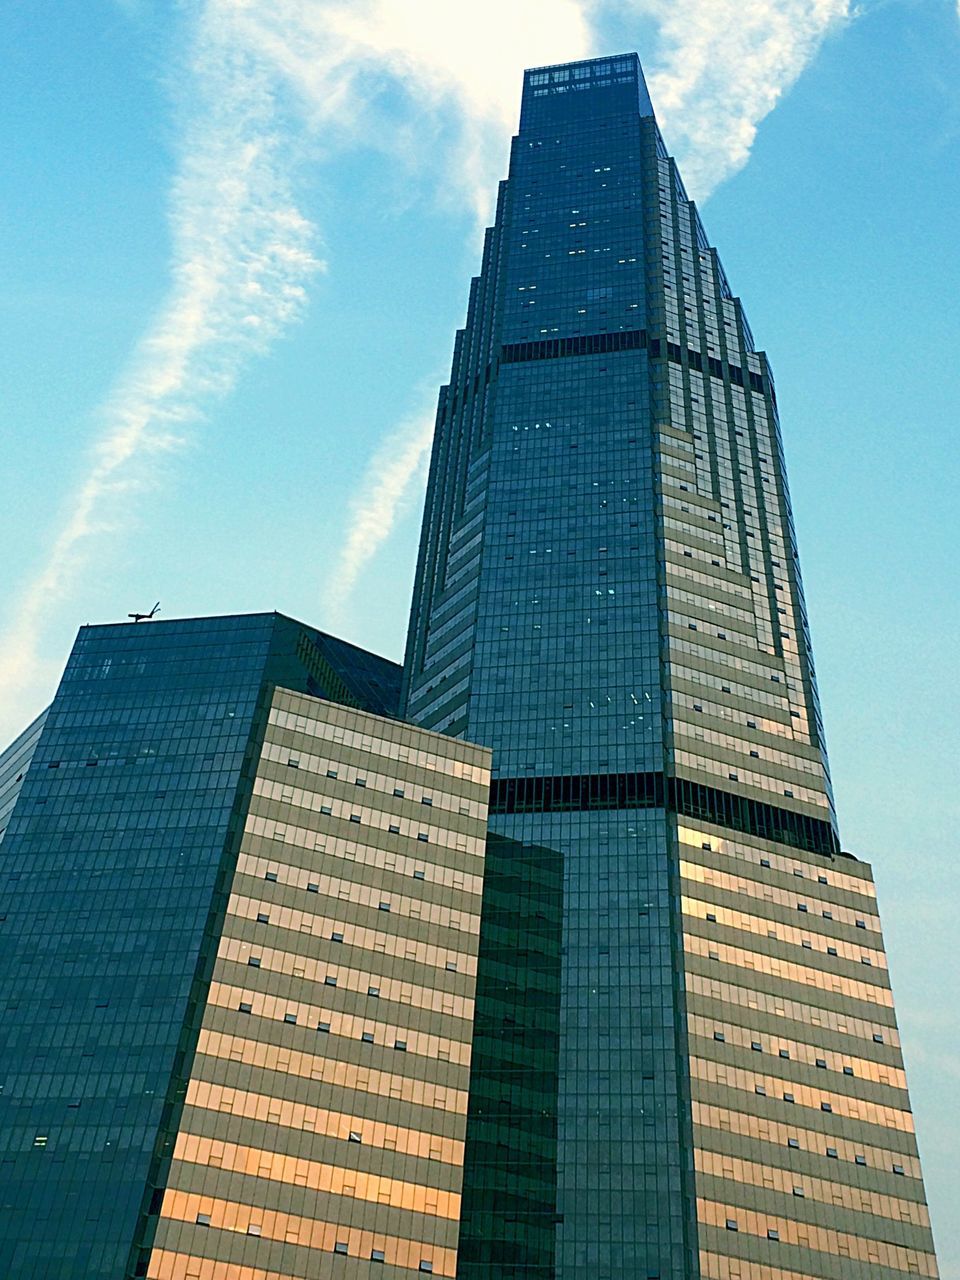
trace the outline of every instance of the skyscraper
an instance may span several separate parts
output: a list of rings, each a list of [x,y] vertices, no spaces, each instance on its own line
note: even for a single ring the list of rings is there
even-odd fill
[[[491,832],[488,867],[458,1273],[463,1279],[621,1277],[640,1280],[935,1275],[935,1264],[869,868],[840,849],[784,467],[773,375],[661,138],[636,56],[530,70],[524,80],[520,127],[439,406],[405,665],[404,714],[415,723],[492,747]],[[486,952],[498,975],[484,994]]]
[[[489,777],[487,751],[396,721],[397,666],[278,614],[83,627],[51,708],[0,760],[9,819],[0,854],[0,1273],[7,1280],[241,1280],[357,1273],[358,1265],[453,1276],[455,1267]]]

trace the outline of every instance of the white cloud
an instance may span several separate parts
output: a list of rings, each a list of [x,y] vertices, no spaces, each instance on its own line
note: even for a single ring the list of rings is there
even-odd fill
[[[746,164],[759,125],[812,60],[826,36],[851,17],[850,0],[628,0],[635,12],[657,20],[660,44],[647,77],[653,103],[669,149],[676,155],[691,199],[705,200],[717,185]]]
[[[351,504],[347,535],[337,556],[326,585],[325,598],[334,626],[342,620],[345,603],[364,568],[390,534],[415,481],[424,480],[434,428],[433,409],[402,424],[386,438],[370,463]]]

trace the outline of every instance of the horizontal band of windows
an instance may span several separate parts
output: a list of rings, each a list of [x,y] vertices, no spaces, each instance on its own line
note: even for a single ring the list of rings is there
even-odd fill
[[[501,347],[501,362],[507,364],[564,357],[602,354],[620,351],[646,349],[648,336],[644,330],[622,330],[612,332],[508,344]]]
[[[421,870],[425,881],[473,895],[480,892],[481,877],[456,867],[434,861],[442,853],[444,857],[470,851],[441,849],[419,841],[415,846],[406,846],[402,840],[374,843],[303,829],[293,829],[298,838],[296,843],[284,842],[284,861],[275,856],[265,857],[250,850],[260,848],[275,837],[245,835],[237,871],[261,880],[313,892],[319,892],[316,872],[321,868],[338,871],[346,878],[369,879],[364,872],[356,872],[355,867],[378,869],[419,879]],[[398,852],[386,844],[413,848],[411,853]],[[383,838],[379,833],[371,833],[371,839]],[[357,835],[362,837],[367,834],[361,827]]]
[[[387,956],[474,978],[477,968],[477,955],[438,946],[430,943],[356,925],[346,925],[336,916],[304,912],[259,899],[232,894],[228,906],[228,918],[253,921],[260,924],[268,924],[271,929],[285,929],[310,936],[318,941],[331,940],[334,932],[343,932],[343,944],[356,948],[371,951],[380,956]],[[236,936],[237,927],[231,928],[228,922],[224,927],[224,936]],[[327,902],[321,900],[321,905],[328,906]],[[269,935],[276,941],[278,935]]]
[[[793,1270],[781,1265],[770,1265],[744,1259],[739,1254],[732,1257],[725,1252],[721,1254],[702,1247],[699,1253],[699,1274],[702,1280],[810,1280],[810,1273],[801,1262],[802,1270]],[[846,1274],[842,1264],[836,1263],[833,1274],[840,1275]],[[274,1280],[271,1276],[263,1280]],[[776,1248],[770,1244],[767,1248]],[[721,1240],[725,1246],[727,1241]]]
[[[257,1148],[180,1133],[177,1138],[173,1159],[210,1167],[212,1154],[217,1160],[216,1167],[222,1170],[299,1186],[333,1195],[338,1195],[453,1220],[459,1218],[460,1196],[452,1192]]]
[[[884,970],[887,962],[884,952],[847,942],[830,934],[817,931],[818,919],[814,916],[812,922],[813,927],[801,929],[778,920],[754,915],[704,900],[682,896],[681,907],[685,919],[700,921],[781,942],[836,959]]]
[[[330,1253],[337,1253],[419,1271],[421,1262],[430,1260],[433,1275],[455,1276],[457,1251],[419,1240],[411,1240],[257,1207],[176,1190],[168,1190],[163,1203],[161,1222],[202,1223],[212,1228]],[[200,1258],[158,1247],[150,1254],[149,1280],[302,1280],[302,1266],[298,1264],[295,1273],[268,1270],[261,1266],[247,1266],[233,1262],[221,1262],[208,1257]],[[157,1238],[165,1245],[170,1242],[161,1226]],[[317,1259],[315,1264],[319,1275],[325,1264]]]
[[[465,933],[479,934],[480,922],[480,894],[469,893],[463,888],[456,889],[450,896],[455,899],[455,906],[430,902],[416,892],[419,885],[426,883],[425,879],[411,877],[406,882],[414,891],[397,892],[396,880],[392,889],[367,881],[328,875],[317,870],[309,884],[315,887],[310,890],[352,905],[356,907],[395,915],[398,921],[395,932],[404,934],[406,926],[398,922],[413,919],[429,923],[437,927]],[[279,871],[276,871],[269,882],[279,882]],[[369,878],[383,881],[383,877]]]
[[[333,742],[370,754],[381,764],[398,761],[420,769],[480,784],[485,783],[487,771],[482,763],[473,763],[475,759],[483,760],[484,749],[450,739],[449,754],[420,749],[404,741],[399,732],[396,740],[357,731],[337,723],[335,717],[328,721],[275,708],[270,712],[270,723],[317,739],[318,748]],[[423,729],[418,735],[418,741],[429,740],[431,744],[446,745],[446,741]],[[275,753],[281,752],[280,745],[271,742],[268,730],[267,743]],[[353,719],[365,714],[352,710],[348,713]],[[377,727],[382,729],[382,721],[377,721]]]
[[[760,1238],[777,1240],[782,1244],[795,1245],[827,1255],[830,1259],[847,1258],[874,1264],[906,1273],[911,1271],[930,1277],[937,1277],[936,1263],[932,1254],[886,1242],[872,1240],[807,1223],[800,1223],[769,1214],[697,1198],[697,1217],[700,1224],[738,1231]],[[814,1261],[813,1272],[817,1275],[818,1267]]]
[[[914,1128],[912,1112],[896,1107],[886,1106],[832,1091],[816,1089],[782,1077],[767,1075],[694,1057],[690,1059],[690,1080],[721,1085],[778,1103],[787,1102],[802,1108],[835,1115],[841,1120],[850,1119],[882,1128],[913,1134]]]
[[[687,365],[698,372],[705,372],[718,379],[728,378],[732,384],[741,387],[749,385],[750,389],[761,394],[765,391],[762,376],[755,372],[701,353],[692,349],[683,349],[677,344],[648,337],[645,330],[621,330],[610,332],[507,344],[501,347],[501,363],[508,364],[565,357],[604,354],[628,350],[648,349],[651,359],[666,358],[670,363]]]
[[[636,808],[666,808],[678,814],[727,827],[761,839],[789,845],[828,856],[840,853],[839,842],[831,823],[701,784],[653,772],[499,778],[491,781],[490,814]]]
[[[369,1049],[401,1051],[413,1057],[420,1057],[462,1068],[464,1074],[470,1062],[470,1046],[468,1042],[410,1029],[406,1027],[326,1009],[314,1004],[283,997],[255,992],[214,980],[210,987],[207,1007],[233,1011],[240,1015],[263,1019],[297,1028],[301,1045],[307,1035],[326,1034],[337,1036]],[[383,1061],[378,1052],[376,1061]]]
[[[858,1156],[863,1156],[872,1169],[891,1172],[895,1163],[904,1170],[904,1177],[917,1181],[916,1194],[922,1194],[921,1174],[918,1156],[894,1148],[868,1144],[859,1139],[851,1140],[839,1135],[826,1135],[821,1131],[803,1128],[799,1123],[786,1123],[733,1109],[693,1100],[694,1147],[709,1149],[714,1141],[726,1147],[727,1137],[712,1138],[711,1134],[736,1135],[746,1139],[804,1152],[817,1157],[856,1164]],[[758,1154],[758,1164],[773,1159],[768,1149]],[[893,1134],[900,1144],[910,1141],[910,1135]]]
[[[842,863],[831,865],[807,862],[793,855],[784,855],[769,849],[764,843],[755,843],[741,837],[731,837],[727,832],[707,832],[678,825],[678,835],[681,845],[687,845],[698,851],[709,848],[713,852],[759,866],[765,870],[792,874],[798,880],[816,875],[818,883],[826,883],[837,889],[876,899],[876,889],[870,877],[870,866],[849,857]],[[863,871],[860,875],[853,874],[854,868]]]
[[[755,986],[742,987],[710,978],[688,970],[685,977],[685,988],[698,1007],[697,997],[749,1010],[753,1013],[770,1015],[827,1031],[857,1037],[875,1044],[884,1044],[895,1050],[899,1050],[899,1037],[896,1027],[869,1021],[802,1002],[786,999],[782,994],[772,995],[758,990]],[[890,1070],[899,1071],[899,1067],[891,1066]],[[724,1015],[732,1017],[732,1009]]]
[[[830,898],[814,896],[820,892],[817,887],[808,892],[805,885],[795,882],[807,878],[799,874],[790,888],[776,886],[761,878],[762,872],[757,864],[749,869],[758,871],[755,876],[743,876],[731,874],[709,863],[680,859],[680,876],[685,880],[727,893],[789,908],[795,911],[804,906],[812,909],[807,914],[819,913],[822,918],[880,935],[880,922],[877,915],[863,909],[847,906]],[[823,884],[827,886],[827,877],[823,876]],[[714,853],[711,847],[707,857]],[[698,847],[697,853],[703,857]]]
[[[872,985],[832,972],[809,965],[795,963],[741,947],[734,946],[695,934],[685,933],[683,941],[686,954],[699,956],[726,966],[733,966],[789,982],[816,988],[859,1002],[867,1002],[893,1009],[893,999],[889,987]]]
[[[306,994],[317,994],[311,988],[323,988],[323,996],[327,994],[326,987],[348,990],[388,1002],[414,1006],[421,1012],[461,1019],[473,1020],[474,999],[373,972],[357,970],[329,958],[315,958],[271,948],[261,948],[248,942],[223,935],[217,957],[224,962],[233,962],[264,973],[275,973],[300,980],[304,984],[299,989]],[[340,939],[329,939],[337,944],[328,950],[341,953]],[[367,957],[350,955],[361,962]],[[457,1028],[446,1027],[445,1030],[456,1032]]]
[[[737,1048],[761,1055],[754,1059],[755,1064],[773,1058],[782,1070],[788,1069],[782,1064],[788,1061],[820,1069],[906,1092],[906,1083],[904,1070],[847,1054],[837,1054],[808,1043],[774,1033],[767,1033],[726,1022],[707,1013],[688,1013],[687,1025],[690,1036]],[[698,1051],[704,1052],[704,1045]]]
[[[220,1060],[225,1060],[264,1071],[290,1075],[339,1088],[373,1094],[378,1097],[396,1099],[419,1106],[465,1115],[467,1110],[467,1092],[463,1090],[421,1079],[411,1073],[420,1066],[415,1058],[403,1059],[407,1074],[387,1072],[328,1057],[280,1047],[261,1040],[255,1040],[205,1029],[200,1032],[197,1054]],[[202,1061],[193,1074],[199,1075],[202,1069]]]
[[[886,1218],[920,1227],[929,1227],[929,1213],[923,1203],[864,1189],[839,1182],[814,1177],[770,1164],[762,1164],[695,1148],[695,1165],[698,1173],[735,1182],[752,1187],[762,1187],[840,1208]],[[868,1236],[870,1231],[864,1227],[860,1234]],[[724,1195],[734,1195],[729,1190]]]
[[[257,1121],[385,1150],[395,1151],[403,1155],[459,1166],[463,1160],[463,1142],[435,1133],[392,1125],[348,1113],[327,1110],[281,1098],[192,1079],[188,1086],[186,1104],[192,1107]],[[185,1119],[182,1128],[188,1129],[189,1125]]]

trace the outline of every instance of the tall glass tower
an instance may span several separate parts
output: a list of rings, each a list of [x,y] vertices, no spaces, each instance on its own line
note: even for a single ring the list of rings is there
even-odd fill
[[[527,71],[520,125],[438,414],[405,665],[404,715],[415,723],[492,747],[494,764],[458,1275],[473,1280],[594,1277],[638,1280],[935,1275],[936,1269],[870,872],[839,845],[788,495],[773,377],[662,140],[635,55]]]

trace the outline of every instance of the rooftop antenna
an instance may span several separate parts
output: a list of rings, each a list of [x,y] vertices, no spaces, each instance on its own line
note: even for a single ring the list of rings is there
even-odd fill
[[[158,600],[149,613],[144,613],[136,612],[128,614],[128,618],[132,618],[135,624],[145,620],[152,620],[160,611],[160,603]]]

